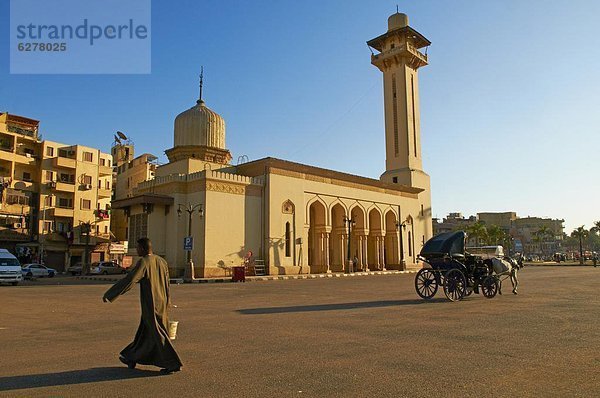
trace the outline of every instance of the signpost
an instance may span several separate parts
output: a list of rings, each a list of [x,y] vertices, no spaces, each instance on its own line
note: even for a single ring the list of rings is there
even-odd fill
[[[193,236],[188,236],[184,238],[184,251],[188,251],[189,252],[193,251]]]

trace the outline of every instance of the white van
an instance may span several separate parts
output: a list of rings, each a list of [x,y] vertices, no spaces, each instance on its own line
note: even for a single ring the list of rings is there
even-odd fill
[[[14,286],[19,284],[18,283],[22,281],[22,276],[21,267],[19,262],[17,258],[6,249],[0,249],[0,283],[10,283]]]

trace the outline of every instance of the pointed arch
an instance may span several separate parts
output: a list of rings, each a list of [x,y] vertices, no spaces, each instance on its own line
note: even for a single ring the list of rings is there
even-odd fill
[[[328,208],[325,201],[318,195],[316,195],[306,202],[305,221],[306,225],[310,224],[310,209],[313,204],[317,202],[327,211]]]

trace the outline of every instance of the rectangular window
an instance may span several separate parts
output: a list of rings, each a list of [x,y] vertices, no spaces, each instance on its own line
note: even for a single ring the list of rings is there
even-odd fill
[[[83,160],[87,162],[93,162],[93,153],[91,152],[83,152]]]
[[[83,181],[85,183],[83,184],[90,185],[92,184],[92,177],[87,175],[84,175]]]
[[[73,207],[73,199],[69,198],[58,198],[58,207],[72,209]]]
[[[50,221],[44,221],[43,226],[43,233],[48,233],[52,232],[52,222]]]
[[[58,156],[61,157],[67,158],[68,157],[68,153],[67,150],[63,149],[59,149],[58,152]]]
[[[107,234],[108,234],[108,226],[104,226],[104,233]]]
[[[67,232],[65,224],[61,222],[57,222],[56,227],[57,232]]]
[[[32,181],[31,177],[31,173],[29,172],[23,172],[23,181],[27,181],[28,182]]]
[[[75,179],[75,175],[71,175],[63,173],[61,173],[59,177],[60,182],[73,184]]]
[[[48,195],[47,195],[44,200],[45,207],[46,206],[51,207],[52,205],[52,196]]]
[[[101,166],[105,166],[106,164],[106,160],[103,158],[100,159],[100,164]]]
[[[110,190],[110,182],[111,181],[107,180],[105,182],[105,188],[106,190]]]
[[[101,180],[98,180],[98,189],[101,189],[102,188],[102,184]]]
[[[53,172],[51,171],[46,171],[46,181],[50,182],[53,181]]]
[[[393,177],[393,183],[398,183],[398,177]]]
[[[96,235],[99,235],[99,232],[100,228],[97,224],[96,226]]]
[[[47,147],[46,150],[46,155],[50,157],[53,157],[54,155],[54,148],[52,147]]]
[[[91,200],[86,199],[82,199],[81,202],[81,209],[86,210],[90,210],[91,208]]]
[[[291,257],[291,231],[290,224],[291,223],[287,222],[285,228],[285,256],[287,257]]]

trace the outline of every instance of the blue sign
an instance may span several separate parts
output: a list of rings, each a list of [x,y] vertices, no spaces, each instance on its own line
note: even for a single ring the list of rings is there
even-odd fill
[[[192,251],[193,249],[193,238],[192,236],[188,236],[184,238],[184,251]]]

